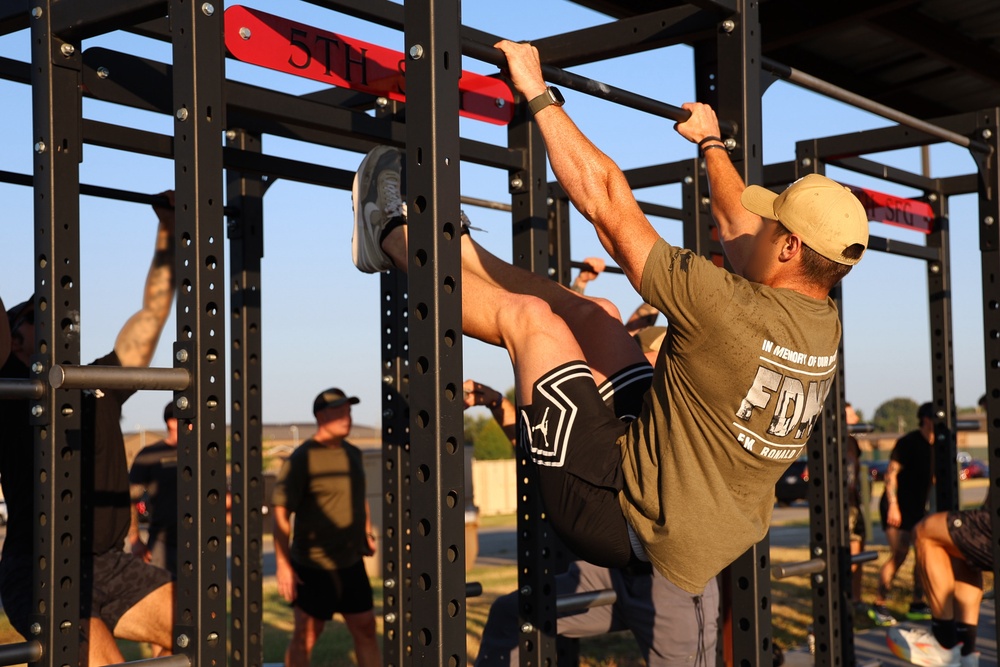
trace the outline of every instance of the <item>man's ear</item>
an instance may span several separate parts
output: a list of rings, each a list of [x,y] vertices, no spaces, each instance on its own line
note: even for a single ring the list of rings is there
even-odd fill
[[[800,254],[802,252],[803,244],[801,240],[795,233],[786,235],[781,243],[781,250],[779,256],[779,260],[784,262],[789,261]]]

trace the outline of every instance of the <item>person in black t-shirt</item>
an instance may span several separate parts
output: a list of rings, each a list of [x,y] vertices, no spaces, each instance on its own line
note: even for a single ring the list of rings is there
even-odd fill
[[[130,522],[128,472],[120,423],[122,406],[132,391],[94,389],[82,392],[81,411],[81,580],[80,584],[81,660],[92,667],[124,661],[114,637],[154,644],[154,654],[168,653],[173,641],[173,585],[167,572],[143,563],[122,550]],[[26,638],[30,637],[30,618],[37,604],[32,598],[34,502],[34,430],[31,425],[28,399],[0,400],[0,478],[8,508],[9,519],[0,562],[0,597],[5,611],[13,626]],[[148,367],[172,305],[174,289],[174,231],[173,192],[166,193],[170,208],[153,207],[159,220],[154,257],[145,281],[142,308],[127,321],[117,336],[113,351],[92,363],[99,366]],[[11,335],[11,354],[0,370],[0,378],[29,378],[29,362],[35,351],[34,296],[6,312]]]
[[[178,421],[174,414],[174,406],[172,402],[164,408],[164,419],[167,429],[167,435],[163,440],[143,448],[133,462],[129,475],[132,502],[138,501],[146,492],[150,517],[147,543],[142,541],[135,512],[128,538],[132,554],[158,567],[168,570],[176,581],[177,573],[177,463]]]
[[[934,408],[930,402],[919,406],[917,414],[919,427],[898,440],[891,454],[889,466],[886,472],[884,492],[880,504],[882,523],[890,549],[890,555],[881,567],[874,609],[879,614],[889,616],[885,603],[897,572],[907,558],[912,542],[912,529],[926,514],[926,507],[933,478]],[[909,620],[930,620],[931,612],[925,601],[917,564],[914,571],[914,582],[912,603],[906,615]]]

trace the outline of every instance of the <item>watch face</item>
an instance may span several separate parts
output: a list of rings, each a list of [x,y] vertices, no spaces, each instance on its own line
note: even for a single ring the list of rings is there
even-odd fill
[[[562,106],[565,102],[565,100],[560,90],[554,86],[550,86],[548,89],[549,93],[553,100],[553,103],[558,106]]]

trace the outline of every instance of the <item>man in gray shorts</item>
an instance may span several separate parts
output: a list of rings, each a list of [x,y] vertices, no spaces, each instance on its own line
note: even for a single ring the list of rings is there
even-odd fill
[[[616,594],[615,603],[557,615],[557,633],[562,637],[577,639],[625,630],[632,633],[647,664],[653,667],[675,664],[707,665],[714,661],[718,632],[719,592],[716,578],[709,582],[702,595],[693,596],[672,584],[648,563],[638,563],[622,568],[603,568],[579,559],[570,564],[567,572],[555,576],[556,594],[560,596],[611,590]],[[513,667],[519,664],[518,593],[512,592],[495,600],[491,606],[476,661],[476,667]],[[463,386],[466,408],[481,405],[489,408],[497,422],[516,446],[516,407],[494,388],[467,379]],[[637,414],[638,407],[629,411]]]
[[[987,507],[972,510],[940,512],[929,515],[916,525],[914,532],[916,555],[924,581],[925,592],[932,611],[931,630],[924,627],[905,628],[893,627],[887,632],[887,643],[896,655],[917,664],[960,665],[964,667],[979,667],[979,654],[975,649],[980,608],[983,596],[983,571],[993,571],[992,531],[990,511]]]

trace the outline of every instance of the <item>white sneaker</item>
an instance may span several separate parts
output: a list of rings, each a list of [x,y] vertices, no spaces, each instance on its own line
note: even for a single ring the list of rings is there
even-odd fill
[[[405,206],[401,194],[401,153],[398,149],[387,146],[378,146],[367,154],[360,166],[353,182],[352,199],[354,211],[354,230],[352,238],[352,257],[355,264],[362,272],[373,273],[393,269],[393,263],[381,248],[380,237],[385,225],[391,218],[399,216],[405,217]]]
[[[921,627],[906,628],[897,626],[890,628],[887,632],[887,645],[896,656],[913,664],[925,667],[962,667],[959,645],[947,650],[942,647],[929,629]]]
[[[960,656],[960,661],[961,667],[979,667],[980,652],[974,652],[967,655]]]

